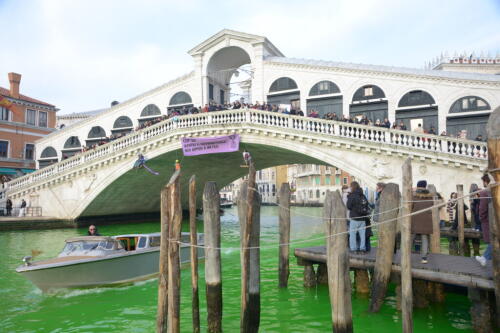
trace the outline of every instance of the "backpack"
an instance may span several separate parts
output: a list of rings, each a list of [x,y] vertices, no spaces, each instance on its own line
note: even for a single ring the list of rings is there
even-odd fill
[[[362,194],[362,195],[359,199],[354,201],[353,209],[356,214],[356,215],[365,217],[366,216],[370,215],[371,210],[370,209],[368,201],[364,194]]]

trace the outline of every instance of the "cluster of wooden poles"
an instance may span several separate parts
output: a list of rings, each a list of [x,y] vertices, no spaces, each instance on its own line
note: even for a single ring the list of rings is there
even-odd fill
[[[371,290],[370,311],[377,312],[382,306],[391,275],[398,220],[400,224],[401,240],[401,263],[400,285],[403,333],[413,332],[413,292],[411,264],[411,247],[412,175],[411,160],[407,159],[402,168],[402,192],[397,184],[388,184],[380,196],[380,221],[390,221],[379,224],[379,240]],[[177,170],[161,193],[161,237],[157,332],[176,333],[180,331],[180,247],[182,214],[180,184],[180,170]],[[327,276],[331,306],[333,331],[338,333],[353,332],[350,267],[347,239],[346,209],[339,191],[333,192],[328,191],[325,198],[323,218],[326,223],[327,266],[323,268],[323,276]],[[240,223],[241,249],[241,299],[240,332],[258,332],[260,320],[260,198],[255,186],[255,167],[250,165],[248,179],[241,188],[238,200],[238,212]],[[203,194],[203,213],[205,240],[205,272],[208,332],[222,332],[222,302],[220,218],[220,201],[219,192],[214,182],[206,182]],[[290,212],[290,189],[287,183],[282,185],[279,195],[280,208],[279,213],[279,287],[287,287],[289,272]],[[191,254],[192,310],[193,332],[200,332],[200,318],[199,311],[195,176],[189,180],[189,210]],[[492,202],[490,228],[493,247],[493,265],[496,305],[500,303],[500,185],[492,188]],[[489,169],[496,182],[500,183],[500,107],[490,116],[488,148],[489,152]],[[430,247],[431,253],[440,253],[439,217],[437,204],[432,207],[434,233],[431,237]],[[464,223],[464,210],[459,208],[458,231],[459,253],[465,253]],[[430,282],[428,288],[432,289],[438,299],[443,292],[443,284]],[[463,186],[458,186],[459,207],[463,208]],[[308,273],[305,266],[305,280]],[[431,188],[432,193],[436,193],[435,188]]]
[[[180,332],[180,247],[182,214],[180,184],[180,170],[177,170],[161,193],[161,233],[157,327],[157,332],[166,332],[173,333]],[[255,168],[250,164],[248,180],[242,184],[237,204],[240,223],[241,251],[241,305],[240,332],[258,332],[260,320],[260,197],[255,185]],[[206,298],[207,306],[207,332],[222,332],[222,312],[223,308],[221,270],[221,255],[220,196],[215,182],[206,182],[203,194],[203,205]],[[190,260],[192,293],[192,318],[193,332],[200,332],[199,296],[198,287],[198,250],[196,224],[196,181],[194,175],[189,181]],[[280,188],[280,244],[286,244],[279,247],[279,287],[287,287],[289,272],[289,254],[290,230],[290,187],[286,184]]]

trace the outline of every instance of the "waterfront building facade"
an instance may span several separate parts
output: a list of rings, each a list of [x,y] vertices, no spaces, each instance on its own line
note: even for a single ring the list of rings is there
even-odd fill
[[[55,131],[56,116],[57,108],[53,105],[20,93],[21,74],[12,73],[8,73],[10,88],[0,87],[0,175],[2,178],[2,182],[34,171],[36,168],[35,155],[39,160],[44,158],[40,153],[36,154],[36,141]]]

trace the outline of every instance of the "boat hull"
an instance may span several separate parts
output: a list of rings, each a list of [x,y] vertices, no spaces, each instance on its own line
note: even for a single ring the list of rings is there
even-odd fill
[[[21,266],[16,270],[27,278],[43,291],[47,291],[51,289],[68,288],[85,288],[101,286],[123,284],[155,277],[159,271],[159,248],[140,251],[136,251],[102,257],[83,259],[56,264],[51,264],[36,266]],[[190,254],[189,247],[181,247],[180,252],[180,264],[190,262]],[[203,249],[199,247],[198,252],[199,258],[203,257]]]

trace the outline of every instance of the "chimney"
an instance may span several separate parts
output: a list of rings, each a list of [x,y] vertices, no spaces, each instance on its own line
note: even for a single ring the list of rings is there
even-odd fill
[[[11,72],[12,73],[8,73],[8,76],[10,84],[10,96],[14,98],[19,99],[19,89],[21,78],[21,74],[19,74]]]

